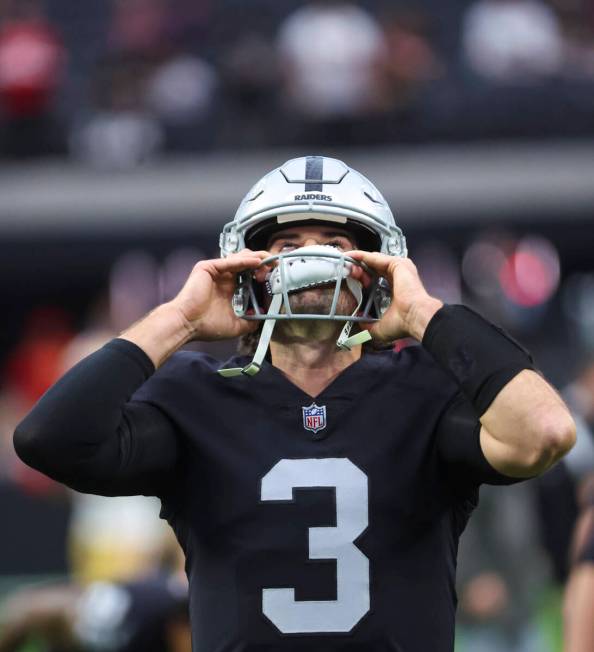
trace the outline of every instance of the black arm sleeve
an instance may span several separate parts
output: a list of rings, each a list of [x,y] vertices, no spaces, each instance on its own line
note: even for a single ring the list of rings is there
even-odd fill
[[[437,444],[440,458],[446,467],[446,473],[452,485],[460,489],[476,487],[481,484],[502,485],[513,484],[522,480],[503,475],[491,466],[483,453],[480,441],[480,434],[481,424],[470,402],[460,392],[452,401],[440,419],[437,432]]]
[[[535,369],[531,355],[502,329],[489,322],[468,307],[461,305],[445,305],[438,310],[430,321],[423,337],[422,344],[440,365],[445,370],[453,377],[476,410],[480,417],[484,414],[500,391],[519,373],[525,369]]]
[[[48,390],[14,432],[14,444],[17,454],[25,463],[76,490],[104,495],[159,495],[164,491],[176,464],[178,447],[174,426],[159,408],[140,402],[129,402],[130,397],[154,372],[154,365],[141,349],[128,341],[116,339],[80,362]]]

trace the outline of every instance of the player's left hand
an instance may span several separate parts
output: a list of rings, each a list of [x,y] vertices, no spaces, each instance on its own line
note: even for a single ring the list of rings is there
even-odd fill
[[[431,318],[444,305],[441,301],[428,294],[420,278],[416,267],[411,259],[391,256],[373,252],[357,251],[347,252],[354,259],[364,263],[379,275],[385,278],[390,283],[392,290],[392,303],[380,321],[369,325],[368,329],[374,340],[381,343],[387,343],[403,337],[412,337],[420,341]]]

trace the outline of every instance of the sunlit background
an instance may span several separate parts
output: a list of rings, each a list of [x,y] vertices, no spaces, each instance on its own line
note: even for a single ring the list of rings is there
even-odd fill
[[[66,369],[162,301],[173,298],[196,260],[217,255],[218,232],[255,180],[294,155],[319,154],[339,157],[374,180],[391,204],[429,291],[446,301],[468,303],[505,328],[532,350],[541,369],[568,398],[587,424],[594,422],[594,243],[594,5],[586,0],[313,1],[233,0],[0,0],[0,515],[0,595],[25,583],[61,579],[71,572],[80,583],[144,573],[171,543],[149,499],[105,500],[74,495],[21,464],[12,451],[13,427],[45,389]],[[587,436],[570,462],[539,481],[504,489],[484,489],[482,504],[463,539],[460,555],[458,648],[462,652],[556,652],[560,650],[560,596],[567,572],[569,543],[577,509],[575,493],[586,472],[594,470],[594,455]],[[233,342],[208,349],[224,358],[234,352]]]

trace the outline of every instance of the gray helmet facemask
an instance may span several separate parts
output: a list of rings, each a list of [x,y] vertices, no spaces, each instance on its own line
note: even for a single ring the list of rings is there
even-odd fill
[[[295,224],[332,223],[349,228],[368,241],[367,247],[389,255],[407,256],[406,241],[382,195],[368,179],[338,160],[322,157],[307,157],[291,160],[262,178],[244,198],[232,222],[226,224],[220,238],[221,256],[225,257],[254,245],[259,234]],[[267,312],[262,309],[251,272],[239,274],[237,288],[233,298],[233,307],[236,314],[244,319],[265,321],[253,362],[243,368],[220,370],[222,376],[253,375],[258,372],[265,357],[276,322],[284,319],[333,320],[346,322],[337,342],[338,348],[349,349],[370,339],[368,330],[349,336],[353,322],[376,322],[390,305],[389,284],[363,265],[330,246],[318,245],[272,256],[262,263],[276,265],[266,281],[271,300]],[[293,314],[290,307],[289,293],[333,282],[335,286],[332,306],[326,314]],[[343,282],[355,298],[358,308],[350,315],[336,314],[340,290]],[[371,286],[364,291],[360,283],[351,276],[352,265],[363,267],[372,279]]]

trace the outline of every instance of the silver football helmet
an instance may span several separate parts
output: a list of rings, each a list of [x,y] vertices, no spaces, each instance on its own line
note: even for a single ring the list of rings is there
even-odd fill
[[[259,180],[243,199],[233,220],[224,226],[220,239],[221,256],[225,257],[247,247],[253,250],[265,249],[269,238],[274,232],[294,223],[338,224],[353,234],[360,249],[405,257],[407,253],[405,237],[396,223],[389,206],[379,191],[368,179],[339,160],[318,156],[291,159]],[[346,350],[371,338],[366,330],[349,336],[353,322],[369,322],[379,319],[390,303],[390,289],[388,283],[360,263],[329,246],[301,247],[269,258],[262,263],[275,266],[267,279],[266,290],[271,302],[266,311],[262,306],[262,292],[249,273],[239,274],[237,289],[233,298],[233,307],[236,314],[245,319],[266,321],[253,362],[243,369],[224,369],[219,372],[226,377],[242,374],[253,375],[258,372],[267,350],[276,321],[286,319],[336,320],[346,322],[336,345]],[[289,304],[289,293],[324,284],[335,283],[334,301],[327,314],[292,314]],[[356,300],[357,306],[352,315],[336,314],[339,293],[343,281]],[[373,279],[371,286],[363,290],[361,283],[349,275],[353,265],[363,267]]]

